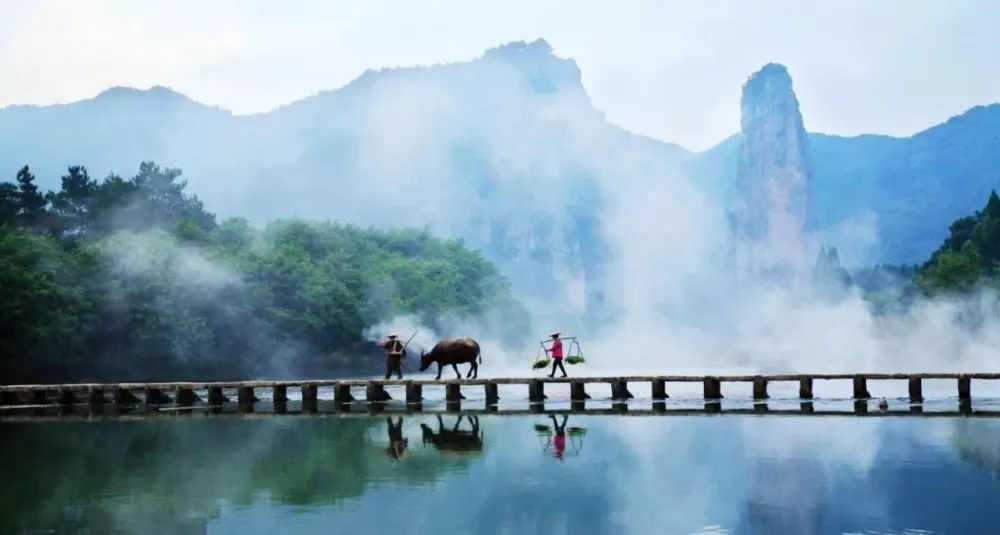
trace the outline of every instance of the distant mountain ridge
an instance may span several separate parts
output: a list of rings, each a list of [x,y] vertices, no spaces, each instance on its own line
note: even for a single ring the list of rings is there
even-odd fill
[[[368,71],[340,89],[321,92],[265,113],[241,115],[200,103],[162,86],[144,90],[113,88],[85,101],[51,106],[11,106],[0,110],[0,170],[12,176],[21,165],[30,165],[44,187],[55,187],[67,165],[83,164],[96,176],[133,173],[138,161],[149,160],[183,169],[193,191],[221,216],[241,215],[257,221],[283,216],[343,219],[366,225],[430,225],[434,231],[464,238],[498,263],[516,281],[534,291],[548,289],[553,278],[573,280],[570,302],[597,302],[608,244],[599,235],[602,209],[617,185],[616,155],[626,152],[653,178],[660,172],[683,171],[699,190],[729,206],[734,192],[739,137],[734,136],[701,153],[629,132],[606,121],[587,96],[576,62],[556,56],[542,39],[499,46],[468,62]],[[1000,104],[976,107],[911,137],[808,135],[815,173],[813,218],[825,245],[837,246],[845,263],[920,262],[942,241],[951,220],[975,210],[1000,178]]]

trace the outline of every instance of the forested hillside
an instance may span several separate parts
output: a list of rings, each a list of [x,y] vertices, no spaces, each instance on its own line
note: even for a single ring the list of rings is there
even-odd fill
[[[218,222],[197,197],[188,194],[180,171],[145,162],[131,179],[114,175],[95,181],[84,167],[69,167],[56,191],[42,192],[28,166],[19,170],[15,181],[0,183],[0,331],[0,375],[5,383],[105,380],[222,380],[259,376],[296,376],[379,369],[384,363],[366,336],[366,330],[399,314],[417,315],[427,327],[458,320],[474,321],[512,345],[527,333],[527,311],[511,297],[508,281],[486,260],[459,241],[437,239],[424,229],[383,231],[325,221],[276,220],[259,229],[236,217]]]

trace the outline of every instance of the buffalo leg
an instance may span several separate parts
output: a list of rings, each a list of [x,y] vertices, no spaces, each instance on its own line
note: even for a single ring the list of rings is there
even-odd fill
[[[439,429],[438,434],[440,434],[445,431],[444,430],[443,422],[442,418],[440,414],[438,414],[437,417],[439,425]]]
[[[443,368],[440,362],[438,362],[438,371],[437,375],[436,380],[440,380],[441,378],[442,370]]]
[[[457,367],[457,363],[453,363],[452,366],[454,371],[455,371],[457,380],[458,379],[461,379],[462,377]]]
[[[470,377],[478,378],[478,364],[474,361],[473,361],[470,366],[469,374],[468,374],[467,378]]]

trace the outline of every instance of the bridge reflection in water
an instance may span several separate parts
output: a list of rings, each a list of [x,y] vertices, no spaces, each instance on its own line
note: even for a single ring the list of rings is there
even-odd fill
[[[591,402],[575,401],[560,403],[561,407],[546,407],[544,403],[535,403],[523,408],[502,408],[489,402],[479,403],[444,402],[425,408],[423,404],[358,403],[260,402],[252,404],[233,404],[179,408],[165,408],[146,405],[124,406],[110,405],[73,405],[17,406],[0,409],[0,422],[70,420],[74,421],[207,418],[279,418],[286,417],[351,418],[368,418],[376,415],[397,416],[421,414],[436,415],[449,414],[473,418],[480,416],[569,415],[647,417],[738,415],[816,417],[919,417],[932,418],[965,417],[1000,418],[1000,405],[992,404],[986,409],[974,409],[971,403],[960,401],[948,407],[941,406],[948,400],[941,400],[935,408],[926,410],[924,404],[911,404],[905,409],[880,407],[869,401],[856,400],[845,403],[841,400],[800,401],[797,405],[786,400],[774,402],[753,402],[751,407],[724,407],[719,400],[705,400],[703,405],[669,403],[665,401],[640,402],[613,402],[608,406],[587,408]],[[429,428],[424,437],[432,442],[434,437],[447,432],[440,423],[437,431]],[[816,404],[849,405],[844,408],[816,408]],[[474,431],[479,432],[478,421],[469,419]],[[592,402],[603,406],[608,403]]]

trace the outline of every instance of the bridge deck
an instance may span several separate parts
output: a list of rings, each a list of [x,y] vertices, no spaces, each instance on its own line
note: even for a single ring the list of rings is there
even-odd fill
[[[51,390],[82,392],[101,389],[108,390],[119,388],[130,390],[151,389],[163,390],[223,388],[227,389],[244,388],[298,387],[305,386],[328,387],[339,386],[364,387],[373,383],[385,386],[404,386],[409,384],[425,386],[438,385],[482,386],[487,384],[504,385],[518,384],[525,385],[535,382],[554,384],[580,383],[584,384],[621,382],[634,383],[661,381],[670,383],[685,382],[703,382],[708,376],[722,382],[751,382],[762,379],[768,382],[779,382],[809,380],[837,380],[860,379],[869,380],[952,379],[1000,380],[1000,373],[880,373],[733,375],[696,376],[684,375],[614,376],[555,378],[537,377],[458,379],[415,379],[411,380],[351,379],[307,380],[203,382],[105,383],[87,383],[20,385],[0,385],[0,392],[18,393]]]

